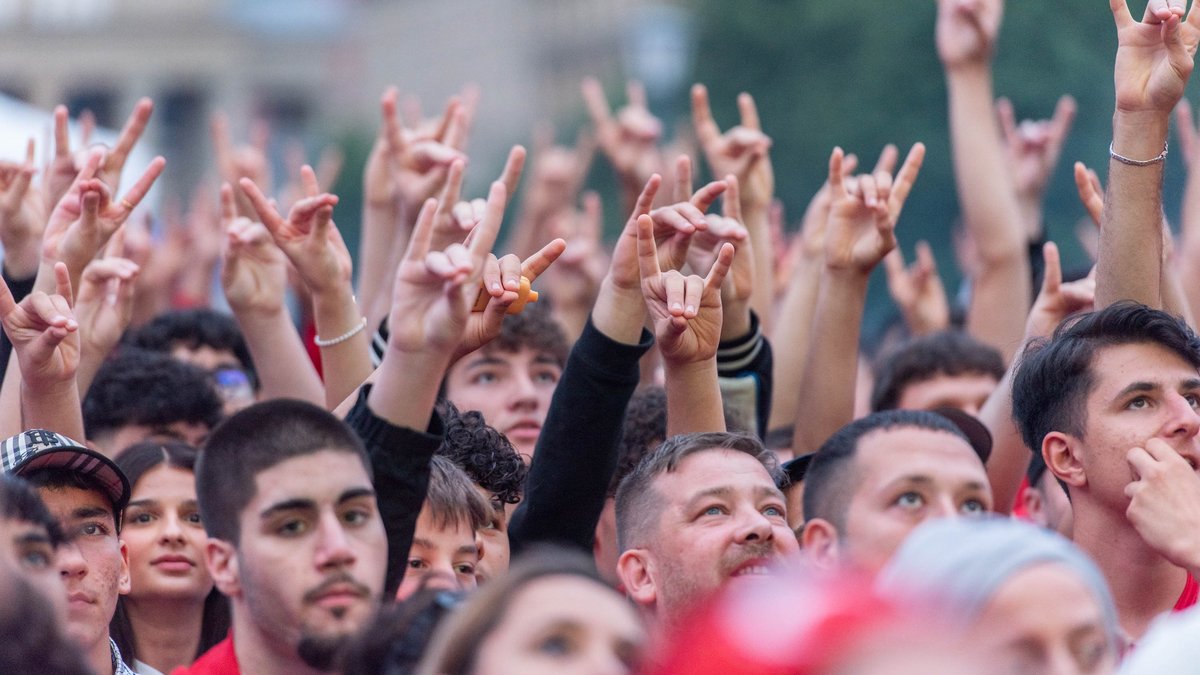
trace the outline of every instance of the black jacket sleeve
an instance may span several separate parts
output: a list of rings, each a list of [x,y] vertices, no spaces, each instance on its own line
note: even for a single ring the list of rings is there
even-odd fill
[[[510,543],[514,557],[531,544],[552,542],[567,545],[591,553],[594,531],[605,502],[607,488],[617,464],[617,450],[625,409],[639,381],[639,360],[653,343],[653,336],[644,328],[638,345],[627,345],[614,341],[599,331],[589,319],[568,358],[562,377],[555,390],[526,483],[524,499],[514,514],[509,529]]]
[[[441,444],[444,433],[443,420],[434,412],[426,432],[395,426],[374,414],[367,403],[370,385],[363,385],[355,405],[345,420],[363,442],[370,458],[378,507],[384,524],[388,543],[388,561],[384,597],[394,597],[404,575],[418,517],[427,491],[431,459]]]
[[[718,375],[723,398],[727,406],[746,415],[745,424],[752,425],[760,438],[765,437],[770,416],[773,381],[772,377],[773,355],[770,344],[763,333],[758,317],[751,311],[751,329],[746,336],[720,343],[717,352]]]

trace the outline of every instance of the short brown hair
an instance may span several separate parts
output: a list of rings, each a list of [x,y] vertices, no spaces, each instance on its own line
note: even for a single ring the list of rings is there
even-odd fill
[[[468,475],[448,458],[436,454],[431,461],[429,482],[423,508],[428,508],[435,526],[440,529],[449,529],[460,523],[468,523],[472,531],[481,529],[492,521],[492,508],[485,498],[476,490],[475,485]]]

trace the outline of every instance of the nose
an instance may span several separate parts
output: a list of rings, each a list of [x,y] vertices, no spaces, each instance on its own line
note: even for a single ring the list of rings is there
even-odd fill
[[[318,528],[314,565],[321,570],[335,569],[352,565],[356,561],[356,556],[345,528],[337,514],[330,513],[322,515]]]
[[[745,514],[739,522],[738,541],[744,543],[760,541],[771,541],[773,537],[773,530],[770,520],[756,509],[748,508],[743,510]]]
[[[939,496],[932,502],[927,510],[927,516],[925,520],[937,518],[954,518],[960,515],[958,507],[953,497],[947,493]]]
[[[84,577],[87,573],[87,563],[81,552],[77,543],[73,541],[66,541],[59,548],[57,555],[57,561],[60,574],[64,579],[72,577]]]
[[[183,543],[184,537],[182,526],[178,514],[173,512],[169,512],[164,515],[161,521],[160,541],[165,544]]]
[[[1164,436],[1188,439],[1195,437],[1200,430],[1200,413],[1192,404],[1188,397],[1177,393],[1170,393],[1167,398],[1167,407],[1169,414],[1164,429]]]
[[[509,392],[509,402],[512,407],[520,409],[535,409],[538,403],[537,390],[534,380],[529,373],[521,371],[514,374],[511,381],[511,388]]]

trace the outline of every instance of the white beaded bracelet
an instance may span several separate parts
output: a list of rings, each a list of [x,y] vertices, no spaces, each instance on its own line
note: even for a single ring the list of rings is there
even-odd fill
[[[313,341],[315,345],[322,348],[336,345],[348,340],[363,330],[368,322],[365,316],[358,325],[340,336],[326,340],[322,340],[319,336],[314,335]]]
[[[1168,145],[1164,142],[1164,147],[1161,153],[1157,156],[1148,160],[1138,160],[1126,157],[1116,153],[1113,144],[1110,143],[1109,153],[1111,158],[1127,165],[1140,167],[1147,166],[1165,161],[1168,153]]]

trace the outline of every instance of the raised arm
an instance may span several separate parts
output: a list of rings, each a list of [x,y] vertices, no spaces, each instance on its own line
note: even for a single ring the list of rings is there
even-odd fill
[[[1074,120],[1077,107],[1073,97],[1064,94],[1059,100],[1050,120],[1027,120],[1017,123],[1011,101],[1002,97],[995,105],[1003,134],[1004,144],[1028,242],[1039,241],[1043,235],[1042,206],[1046,189],[1058,164],[1062,148]]]
[[[1096,306],[1101,309],[1119,300],[1130,299],[1155,307],[1163,307],[1163,291],[1161,287],[1162,243],[1161,235],[1163,167],[1167,148],[1167,134],[1171,112],[1181,98],[1193,67],[1195,50],[1200,39],[1200,13],[1194,9],[1184,18],[1184,3],[1155,0],[1149,3],[1142,21],[1133,19],[1125,0],[1109,0],[1117,29],[1118,47],[1114,67],[1116,99],[1110,155],[1108,186],[1103,212],[1097,266]]]
[[[808,352],[795,420],[794,453],[798,456],[812,452],[839,428],[853,420],[854,391],[858,360],[858,344],[870,273],[896,245],[895,226],[924,158],[925,148],[920,142],[913,147],[896,177],[883,170],[852,180],[842,178],[843,151],[836,147],[831,156],[828,172],[832,203],[825,235],[825,260],[813,323],[813,334],[825,338],[812,341]]]
[[[936,42],[947,80],[952,151],[957,191],[965,224],[977,245],[981,264],[978,276],[972,280],[972,295],[967,318],[967,331],[974,337],[1000,350],[1010,362],[1019,344],[1032,293],[1026,229],[993,112],[992,58],[1003,12],[1003,0],[938,0]]]
[[[657,144],[662,134],[662,124],[648,109],[644,87],[638,82],[630,81],[627,86],[627,105],[619,110],[614,118],[602,85],[594,78],[586,78],[582,85],[584,99],[595,130],[598,146],[614,168],[622,191],[623,205],[632,206],[642,187],[654,173],[662,173],[666,166]]]

